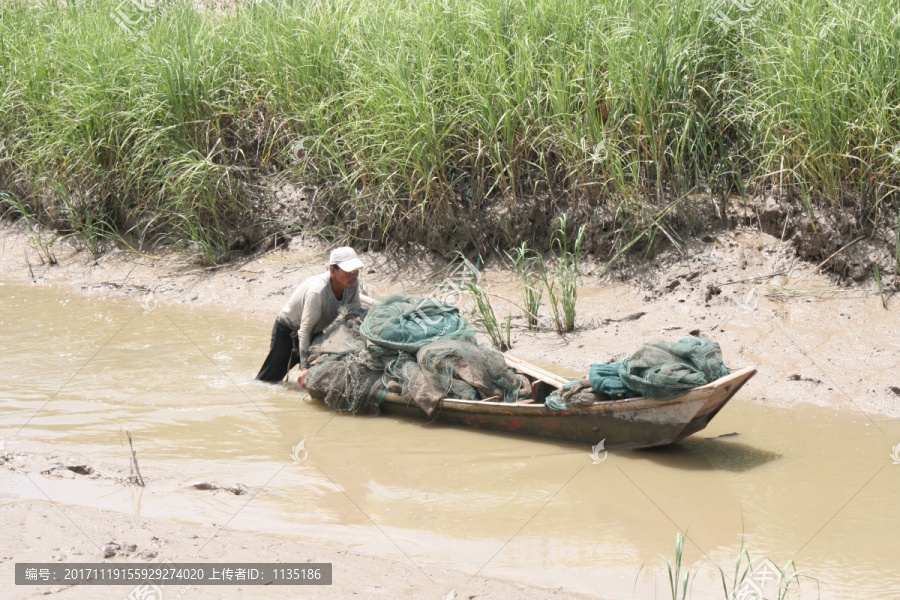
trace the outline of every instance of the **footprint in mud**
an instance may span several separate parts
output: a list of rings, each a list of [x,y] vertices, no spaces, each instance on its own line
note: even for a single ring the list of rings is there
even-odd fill
[[[42,475],[55,478],[74,479],[75,474],[94,478],[102,477],[94,468],[86,464],[66,464],[58,462],[50,468],[40,471]]]
[[[114,481],[125,485],[129,485],[137,483],[135,475],[126,475],[113,468],[92,465],[77,458],[64,458],[59,456],[25,452],[11,452],[7,450],[0,450],[0,465],[11,471],[21,473],[38,473],[49,478],[55,479],[76,480],[79,476],[94,480]]]
[[[802,376],[799,374],[793,374],[788,377],[788,381],[795,381],[808,382],[816,384],[821,384],[822,380],[817,378],[811,377]]]
[[[128,475],[101,467],[95,466],[72,459],[61,459],[55,456],[47,457],[36,455],[27,455],[23,453],[23,459],[21,469],[26,472],[37,470],[47,478],[75,480],[80,476],[95,480],[113,481],[125,485],[138,484],[136,475]]]
[[[71,465],[65,467],[70,471],[82,475],[91,475],[94,473],[94,469],[87,465]]]
[[[123,556],[129,556],[137,550],[137,544],[125,544],[124,546],[115,542],[109,542],[104,549],[104,558],[109,559],[118,555]]]
[[[191,488],[203,491],[216,491],[223,490],[235,495],[244,495],[248,493],[247,487],[240,483],[233,486],[221,486],[217,484],[209,482],[198,482],[188,486]]]

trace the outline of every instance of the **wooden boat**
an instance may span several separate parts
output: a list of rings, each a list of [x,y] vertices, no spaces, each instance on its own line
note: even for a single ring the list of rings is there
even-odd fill
[[[380,407],[383,414],[535,437],[595,445],[603,440],[606,449],[637,449],[671,444],[703,429],[744,384],[757,373],[755,367],[745,367],[702,387],[695,388],[672,400],[663,401],[635,398],[608,401],[571,410],[552,410],[543,403],[549,393],[565,384],[569,380],[506,354],[507,364],[533,381],[536,401],[528,403],[509,403],[445,398],[431,418],[415,404],[394,393],[385,392],[385,398]],[[321,400],[320,394],[312,393],[313,398]]]

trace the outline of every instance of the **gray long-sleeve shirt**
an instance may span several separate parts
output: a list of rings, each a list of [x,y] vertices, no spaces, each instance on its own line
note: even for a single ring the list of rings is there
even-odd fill
[[[354,287],[345,289],[340,300],[336,298],[331,288],[330,273],[327,272],[312,276],[302,282],[295,290],[279,314],[279,318],[297,332],[301,369],[308,368],[309,347],[313,336],[321,332],[336,319],[340,307],[351,304],[361,304],[358,280]]]

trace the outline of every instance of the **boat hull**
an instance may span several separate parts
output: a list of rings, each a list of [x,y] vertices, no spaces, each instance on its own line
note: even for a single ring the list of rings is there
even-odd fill
[[[693,389],[673,400],[661,401],[636,398],[604,402],[578,409],[552,410],[541,404],[510,404],[491,402],[444,399],[431,417],[416,405],[396,394],[386,393],[381,413],[420,420],[533,437],[595,445],[603,440],[606,449],[637,449],[671,444],[703,429],[719,411],[756,372],[755,367],[745,367],[707,385]],[[543,379],[556,387],[560,381]],[[320,395],[312,392],[314,398]]]

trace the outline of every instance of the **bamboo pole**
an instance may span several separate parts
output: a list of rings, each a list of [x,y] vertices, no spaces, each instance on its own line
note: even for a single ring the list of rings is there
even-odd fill
[[[561,386],[567,383],[568,379],[531,364],[521,359],[508,354],[504,354],[507,365],[527,375],[534,377],[552,385]]]

